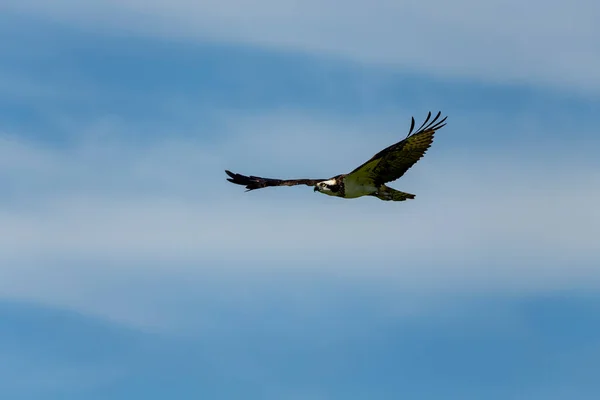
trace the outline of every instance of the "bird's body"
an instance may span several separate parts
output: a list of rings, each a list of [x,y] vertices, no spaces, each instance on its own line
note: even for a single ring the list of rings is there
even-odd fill
[[[369,183],[361,184],[353,180],[346,179],[346,173],[316,184],[314,190],[328,195],[346,198],[355,198],[373,194],[373,193],[377,192],[377,187]]]
[[[338,180],[341,181],[340,185],[343,186],[344,196],[342,197],[349,198],[355,198],[374,193],[377,191],[377,187],[369,183],[364,184],[360,184],[354,180],[350,180],[346,179],[346,176],[343,176]]]
[[[415,195],[396,190],[385,185],[385,183],[393,181],[399,178],[422,157],[430,146],[433,140],[434,133],[445,125],[446,117],[436,123],[440,116],[441,112],[428,124],[431,114],[429,113],[426,120],[414,134],[413,131],[415,122],[413,117],[409,133],[405,139],[386,148],[348,174],[340,174],[328,179],[301,179],[285,180],[243,175],[225,171],[230,177],[227,181],[246,186],[247,191],[273,186],[287,186],[302,185],[313,186],[314,190],[328,195],[350,199],[365,196],[373,196],[386,201],[403,201],[407,199],[413,199]]]

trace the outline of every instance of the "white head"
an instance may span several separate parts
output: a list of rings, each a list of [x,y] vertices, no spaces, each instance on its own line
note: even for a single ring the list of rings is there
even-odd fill
[[[336,180],[334,179],[330,179],[325,181],[319,182],[315,185],[314,190],[315,192],[319,192],[332,196],[338,196],[340,191],[340,186]]]

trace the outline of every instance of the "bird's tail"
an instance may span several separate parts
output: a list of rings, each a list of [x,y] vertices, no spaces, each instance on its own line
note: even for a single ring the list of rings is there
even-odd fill
[[[413,194],[402,192],[386,186],[382,184],[378,191],[372,194],[372,195],[382,200],[387,201],[404,201],[408,199],[414,199],[415,195]]]

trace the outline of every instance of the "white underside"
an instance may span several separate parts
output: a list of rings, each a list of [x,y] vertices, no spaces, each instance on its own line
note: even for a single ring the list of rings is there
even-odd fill
[[[365,195],[369,195],[376,192],[378,190],[375,186],[359,184],[352,180],[348,180],[344,177],[345,193],[345,198],[353,198],[360,197]]]

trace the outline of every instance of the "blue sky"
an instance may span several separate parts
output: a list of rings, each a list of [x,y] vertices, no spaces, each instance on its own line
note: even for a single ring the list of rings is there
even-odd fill
[[[243,398],[248,399],[440,399],[597,399],[600,389],[594,371],[600,370],[600,158],[600,100],[599,5],[591,1],[529,3],[461,0],[450,6],[442,2],[349,1],[343,9],[335,1],[186,1],[75,1],[7,0],[0,8],[0,307],[0,391],[9,399]],[[418,195],[414,201],[392,204],[367,197],[350,201],[319,195],[303,186],[246,193],[226,181],[223,170],[274,177],[327,177],[348,171],[406,134],[412,116],[421,120],[429,110],[447,113],[449,119],[425,158],[392,187]]]

